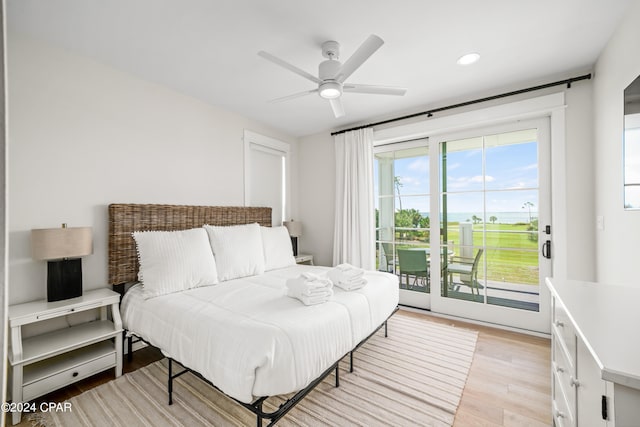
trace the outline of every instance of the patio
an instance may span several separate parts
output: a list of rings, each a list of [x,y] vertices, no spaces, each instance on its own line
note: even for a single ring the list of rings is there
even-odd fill
[[[537,286],[511,283],[499,281],[480,281],[479,283],[484,287],[480,289],[480,296],[472,294],[470,287],[462,284],[455,279],[453,285],[448,291],[448,297],[451,298],[477,302],[482,303],[486,291],[487,304],[502,306],[525,310],[535,311],[539,311],[539,290]],[[419,279],[414,286],[414,276],[409,276],[409,284],[406,283],[405,275],[400,276],[400,288],[411,291],[425,293],[430,292],[430,284],[425,284]]]

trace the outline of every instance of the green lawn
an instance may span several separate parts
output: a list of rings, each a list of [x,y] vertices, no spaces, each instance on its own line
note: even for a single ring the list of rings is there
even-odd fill
[[[493,281],[502,281],[512,283],[538,285],[538,254],[537,233],[527,231],[528,224],[481,224],[473,224],[473,253],[475,254],[478,248],[485,247],[486,251],[481,260],[479,270],[479,277],[484,278],[485,260],[487,268],[487,279]],[[399,248],[411,245],[428,245],[428,231],[414,232],[409,232],[403,232],[404,239],[401,244],[400,232],[395,233]],[[458,223],[448,223],[446,240],[453,243],[452,248],[457,256],[461,253]]]

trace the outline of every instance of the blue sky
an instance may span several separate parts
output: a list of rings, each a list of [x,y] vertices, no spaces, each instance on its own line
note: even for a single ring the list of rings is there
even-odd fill
[[[484,184],[487,190],[487,212],[529,212],[523,205],[527,202],[533,203],[532,212],[537,211],[538,163],[537,142],[529,142],[490,147],[486,148],[486,171],[483,177],[482,153],[481,149],[469,149],[458,151],[450,151],[447,156],[447,189],[449,193],[448,202],[450,212],[482,212],[482,190]],[[399,177],[402,184],[400,188],[403,208],[414,208],[424,212],[429,212],[429,199],[424,195],[429,193],[429,160],[427,156],[422,156],[395,160],[395,175]]]

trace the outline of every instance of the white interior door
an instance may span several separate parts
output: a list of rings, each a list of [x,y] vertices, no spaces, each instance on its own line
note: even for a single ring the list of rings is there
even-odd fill
[[[264,206],[272,208],[272,226],[281,225],[287,213],[287,171],[289,144],[246,131],[244,140],[245,148],[245,206]]]

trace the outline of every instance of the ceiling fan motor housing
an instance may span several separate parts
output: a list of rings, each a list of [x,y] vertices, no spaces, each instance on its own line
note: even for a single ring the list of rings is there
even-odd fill
[[[323,81],[330,80],[335,80],[338,74],[342,64],[336,60],[326,60],[321,62],[319,66],[319,70],[318,75],[319,79]]]
[[[340,46],[338,42],[334,41],[327,41],[322,44],[322,53],[323,57],[330,59],[335,59],[335,60],[339,59],[339,50]]]

